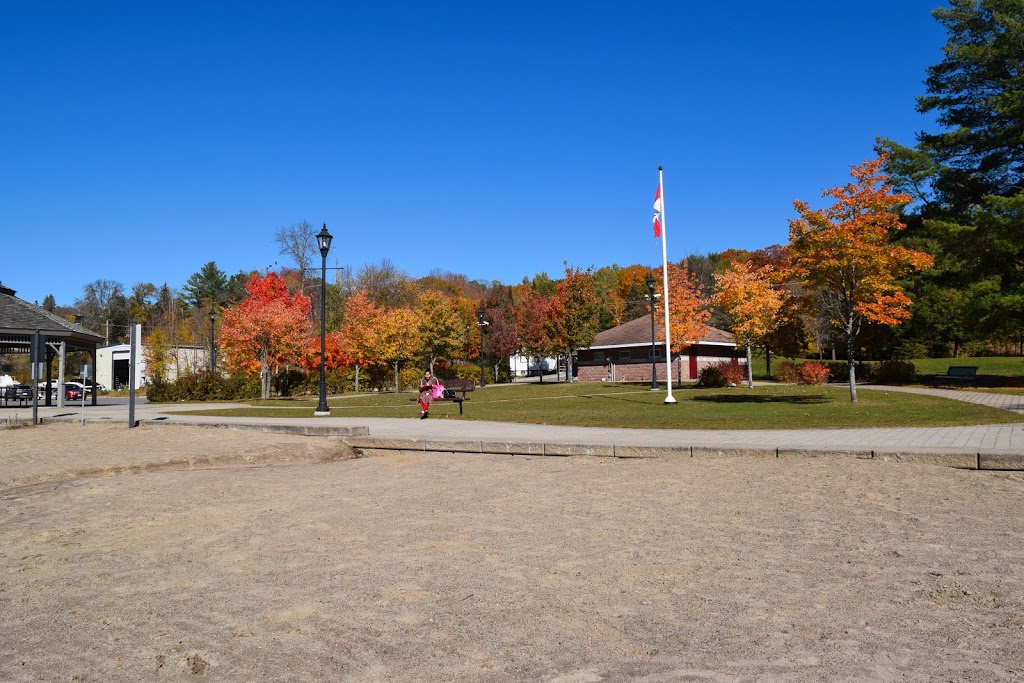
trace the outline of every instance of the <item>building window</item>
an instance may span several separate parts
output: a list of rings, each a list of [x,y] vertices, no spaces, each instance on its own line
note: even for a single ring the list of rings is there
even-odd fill
[[[653,355],[652,353],[652,349],[648,347],[647,354],[648,359],[652,357],[658,358],[662,358],[664,355],[663,347],[658,346],[653,348]]]
[[[619,350],[619,360],[627,360],[631,359],[631,350]]]
[[[605,355],[603,351],[593,351],[594,355],[593,360],[598,363],[603,363],[605,359]]]

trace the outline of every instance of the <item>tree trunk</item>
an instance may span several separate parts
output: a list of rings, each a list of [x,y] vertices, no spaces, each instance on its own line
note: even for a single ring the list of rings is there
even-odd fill
[[[360,366],[358,362],[355,365],[355,392],[358,393],[359,391],[360,369]]]
[[[746,350],[747,372],[747,378],[748,388],[753,388],[752,367],[752,358],[751,343],[748,337],[746,344]]]
[[[771,351],[769,346],[765,346],[766,360],[766,375],[769,380],[771,379]]]
[[[537,361],[539,378],[539,382],[543,385],[543,359],[538,356]]]
[[[848,325],[847,334],[847,349],[848,357],[849,383],[851,403],[857,403],[856,381],[855,372],[854,333],[853,335],[852,325]]]
[[[261,382],[261,398],[266,400],[270,398],[270,387],[271,383],[270,370],[268,363],[265,360],[261,362],[260,374]]]
[[[395,376],[395,394],[399,393],[399,371],[400,361],[396,361],[394,364]]]

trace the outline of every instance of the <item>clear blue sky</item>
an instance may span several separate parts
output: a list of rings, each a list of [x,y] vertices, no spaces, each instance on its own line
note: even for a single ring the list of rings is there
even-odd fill
[[[871,157],[876,134],[913,144],[913,133],[932,124],[913,110],[928,65],[939,62],[946,33],[929,14],[942,0],[892,0],[701,3],[679,2],[358,3],[136,2],[8,2],[0,10],[0,280],[30,301],[52,292],[61,306],[72,303],[85,283],[99,278],[179,286],[211,259],[229,274],[282,262],[272,241],[275,228],[300,221],[327,223],[335,239],[329,262],[355,267],[387,257],[416,277],[438,266],[477,279],[516,282],[543,270],[557,277],[564,261],[579,266],[661,262],[660,245],[649,228],[659,165],[664,165],[669,257],[786,242],[793,198],[817,201],[822,189],[845,181],[850,166]]]

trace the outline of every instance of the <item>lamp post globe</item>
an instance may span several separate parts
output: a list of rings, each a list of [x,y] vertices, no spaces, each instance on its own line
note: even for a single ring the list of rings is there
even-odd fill
[[[326,275],[326,260],[333,238],[327,229],[325,222],[322,229],[316,236],[318,247],[322,257],[321,288],[320,302],[321,306],[321,343],[320,366],[319,401],[313,416],[330,416],[330,410],[327,403],[326,394],[325,351]]]
[[[651,330],[651,368],[652,372],[651,385],[651,390],[654,391],[658,389],[657,383],[656,362],[656,341],[654,311],[655,286],[656,282],[652,274],[648,272],[645,278],[645,283],[648,291],[648,295],[650,306]]]

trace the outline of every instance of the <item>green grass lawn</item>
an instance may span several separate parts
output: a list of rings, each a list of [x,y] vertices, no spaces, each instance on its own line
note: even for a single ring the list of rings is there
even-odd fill
[[[949,367],[954,365],[978,367],[977,376],[973,389],[981,391],[990,391],[1000,393],[1024,393],[1024,357],[1013,356],[1005,357],[919,358],[912,360],[916,370],[919,386],[935,386],[933,377],[946,373]],[[764,358],[760,357],[753,360],[754,380],[766,381],[765,363]],[[778,362],[792,359],[772,356],[773,371],[777,366]]]
[[[842,387],[763,385],[750,390],[745,388],[711,389],[683,388],[673,390],[679,404],[663,405],[665,391],[653,392],[639,385],[577,383],[544,385],[531,384],[492,386],[471,393],[460,418],[457,403],[437,402],[431,410],[431,419],[480,420],[544,424],[638,428],[712,429],[817,428],[936,426],[1022,422],[1024,417],[1009,412],[940,398],[874,390],[858,391],[858,404],[850,405],[848,390]],[[418,419],[419,409],[412,393],[357,395],[334,397],[329,402],[334,417],[396,417]],[[253,407],[188,412],[197,415],[271,417],[311,417],[316,400],[277,400],[254,402]]]

